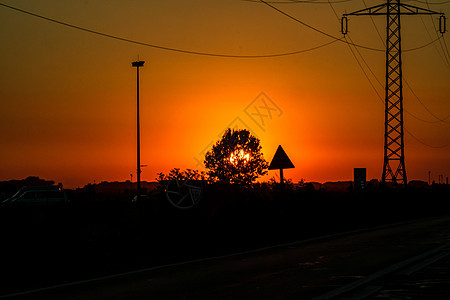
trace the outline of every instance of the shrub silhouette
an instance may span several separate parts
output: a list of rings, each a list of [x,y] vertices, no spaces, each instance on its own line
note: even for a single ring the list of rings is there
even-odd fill
[[[168,181],[175,179],[183,181],[186,180],[206,180],[206,176],[205,172],[196,170],[188,169],[184,170],[184,171],[179,168],[174,168],[170,170],[171,171],[167,175],[161,172],[157,174],[156,180],[158,184],[157,186],[157,190],[162,192],[165,191],[166,186]]]

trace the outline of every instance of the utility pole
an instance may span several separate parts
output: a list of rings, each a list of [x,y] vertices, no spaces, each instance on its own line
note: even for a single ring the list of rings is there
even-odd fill
[[[348,21],[347,16],[378,15],[386,15],[386,51],[385,74],[385,112],[384,153],[384,158],[382,178],[383,183],[399,184],[406,185],[407,179],[405,165],[404,140],[403,115],[402,69],[401,46],[401,36],[400,15],[429,15],[440,14],[440,19],[439,30],[442,35],[446,32],[445,24],[446,20],[444,14],[422,8],[401,3],[400,0],[387,0],[386,3],[374,6],[343,15],[341,22],[341,30],[344,35],[348,32],[347,27]]]
[[[141,194],[140,177],[141,173],[140,154],[140,126],[139,99],[139,67],[143,67],[144,63],[144,61],[134,61],[136,62],[132,62],[132,67],[136,67],[137,69],[137,177],[137,199],[138,201]]]

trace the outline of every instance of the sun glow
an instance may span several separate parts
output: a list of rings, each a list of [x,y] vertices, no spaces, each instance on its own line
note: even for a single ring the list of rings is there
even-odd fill
[[[249,153],[245,153],[244,150],[240,149],[242,150],[236,150],[233,152],[231,154],[229,159],[231,164],[236,165],[241,162],[243,163],[247,163],[248,162],[250,158],[250,154]]]

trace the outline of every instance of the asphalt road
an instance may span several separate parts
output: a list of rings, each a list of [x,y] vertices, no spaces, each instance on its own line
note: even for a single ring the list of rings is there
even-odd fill
[[[442,217],[368,231],[301,242],[244,253],[153,268],[97,280],[75,283],[48,289],[37,290],[31,293],[16,295],[21,298],[40,299],[310,299],[352,282],[396,263],[447,243],[450,239],[450,217]]]
[[[377,292],[369,295],[366,300],[393,299],[450,299],[450,245],[441,252],[420,263],[399,272],[395,272],[385,277],[370,283],[370,287],[377,287]]]

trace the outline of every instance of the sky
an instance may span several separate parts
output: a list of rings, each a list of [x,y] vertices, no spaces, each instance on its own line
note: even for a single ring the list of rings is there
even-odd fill
[[[142,180],[153,181],[159,172],[167,173],[173,168],[205,170],[201,164],[205,154],[227,128],[245,128],[260,139],[264,156],[269,163],[280,144],[296,167],[284,171],[285,178],[318,182],[352,180],[354,168],[367,168],[367,179],[382,179],[384,130],[385,16],[354,16],[349,19],[348,36],[354,43],[381,51],[351,47],[322,33],[341,38],[339,17],[343,14],[382,3],[374,0],[340,0],[330,4],[321,0],[291,3],[272,1],[272,5],[317,30],[305,26],[261,2],[240,0],[94,1],[20,0],[0,0],[4,4],[69,24],[105,34],[152,45],[197,52],[238,56],[269,55],[315,49],[293,55],[262,58],[234,58],[199,55],[165,50],[98,35],[38,18],[0,5],[0,180],[20,179],[35,176],[60,182],[70,188],[81,187],[88,183],[136,179],[136,69],[131,66],[132,61],[145,60],[144,68],[140,68],[141,149]],[[436,42],[416,50],[437,38],[438,16],[403,16],[402,24],[405,124],[405,163],[408,180],[428,180],[429,170],[433,181],[450,176],[450,77],[450,32]],[[430,2],[429,8],[450,15],[450,3]],[[427,7],[426,2],[408,1],[410,5]],[[270,171],[262,180],[277,176],[278,171]]]

